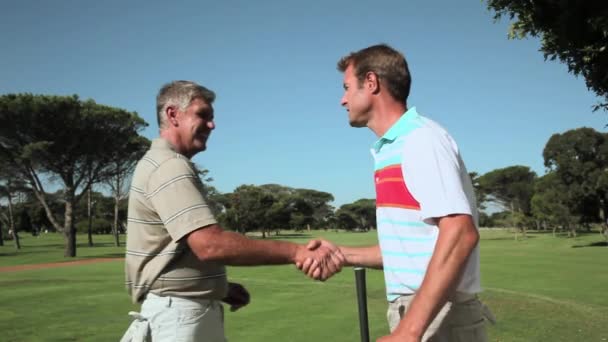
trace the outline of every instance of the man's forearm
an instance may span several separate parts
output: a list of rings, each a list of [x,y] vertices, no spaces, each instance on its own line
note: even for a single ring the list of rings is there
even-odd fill
[[[294,243],[283,241],[266,241],[250,239],[240,234],[228,231],[225,231],[218,227],[214,226],[200,229],[192,233],[187,237],[188,243],[193,251],[201,261],[216,262],[228,265],[240,266],[251,265],[285,264],[294,263],[298,252],[302,247]]]
[[[413,300],[404,318],[400,323],[394,334],[404,336],[411,336],[422,337],[428,326],[446,302],[450,294],[455,290],[467,260],[478,241],[479,236],[474,226],[466,220],[457,220],[441,228],[437,243],[421,286]]]
[[[353,247],[339,246],[340,250],[345,257],[347,266],[358,266],[379,269],[383,267],[382,258],[379,245],[374,246],[362,247]]]

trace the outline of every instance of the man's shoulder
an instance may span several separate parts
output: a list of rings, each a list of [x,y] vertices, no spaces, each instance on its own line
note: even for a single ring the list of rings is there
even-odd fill
[[[449,155],[459,155],[459,148],[456,142],[446,129],[436,122],[425,117],[420,117],[419,126],[409,134],[402,137],[403,152],[409,159],[417,156],[421,157],[426,156]]]
[[[154,171],[157,171],[158,169],[180,171],[178,170],[189,171],[193,171],[194,169],[193,165],[189,159],[182,155],[171,150],[167,150],[151,149],[143,156],[139,163],[148,163],[154,167]]]
[[[139,161],[135,169],[133,176],[133,184],[139,184],[143,189],[153,176],[159,177],[161,178],[172,177],[176,175],[196,175],[196,172],[192,163],[185,157],[173,151],[155,150],[149,150]]]
[[[419,115],[417,118],[417,127],[408,134],[403,137],[405,139],[409,139],[413,140],[422,141],[426,144],[431,143],[445,143],[452,144],[454,140],[449,132],[442,125],[430,118]]]

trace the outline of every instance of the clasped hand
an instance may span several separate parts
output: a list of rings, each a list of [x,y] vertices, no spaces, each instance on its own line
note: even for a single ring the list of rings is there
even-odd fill
[[[345,262],[345,258],[339,248],[329,241],[323,240],[311,240],[306,246],[302,246],[296,256],[296,267],[308,276],[313,279],[322,281],[326,280],[336,273],[340,272]]]

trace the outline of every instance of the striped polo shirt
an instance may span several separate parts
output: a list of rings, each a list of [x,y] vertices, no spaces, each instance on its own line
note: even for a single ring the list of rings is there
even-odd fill
[[[474,191],[467,171],[462,160],[456,144],[447,132],[435,122],[418,114],[415,108],[411,108],[375,143],[371,151],[374,158],[378,236],[383,260],[387,299],[392,301],[401,295],[414,293],[420,287],[435,247],[438,235],[437,218],[453,214],[464,214],[471,215],[477,227],[477,213]],[[476,246],[466,265],[465,271],[457,290],[468,293],[476,293],[480,291],[479,278],[479,252]]]
[[[202,184],[194,166],[188,158],[176,152],[165,139],[157,139],[152,142],[151,148],[138,163],[134,172],[129,195],[126,256],[125,261],[126,287],[134,302],[142,302],[149,291],[160,296],[168,295],[187,298],[208,299],[220,299],[226,296],[227,289],[226,268],[220,264],[200,261],[189,248],[185,236],[196,229],[217,223],[203,196]]]

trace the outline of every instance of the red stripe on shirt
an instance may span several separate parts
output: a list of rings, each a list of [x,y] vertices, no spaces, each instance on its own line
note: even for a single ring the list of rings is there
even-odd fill
[[[413,196],[408,189],[403,177],[401,165],[390,165],[375,172],[376,200],[377,207],[392,207],[416,210],[420,210],[420,204]]]

